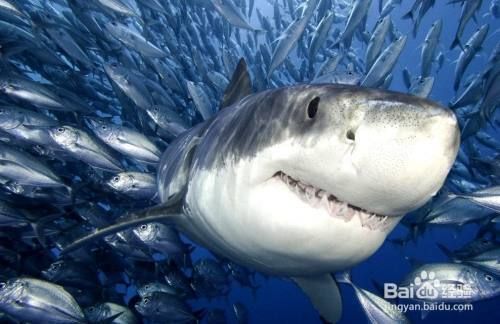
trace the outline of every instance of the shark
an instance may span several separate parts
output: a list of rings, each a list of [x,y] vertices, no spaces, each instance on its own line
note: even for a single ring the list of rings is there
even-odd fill
[[[322,318],[330,323],[339,321],[342,314],[341,294],[332,273],[352,268],[374,254],[405,214],[422,206],[440,190],[456,158],[460,142],[460,133],[455,115],[449,109],[429,100],[401,93],[349,85],[323,84],[303,84],[251,93],[249,77],[244,61],[240,63],[223,98],[224,106],[212,118],[188,130],[171,143],[163,154],[158,167],[157,181],[160,204],[144,210],[129,213],[113,224],[78,240],[66,247],[61,253],[68,253],[88,243],[116,232],[151,222],[160,221],[174,225],[190,238],[218,255],[261,272],[291,278],[305,293]]]

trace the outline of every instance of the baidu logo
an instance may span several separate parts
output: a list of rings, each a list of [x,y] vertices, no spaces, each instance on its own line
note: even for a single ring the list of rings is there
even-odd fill
[[[439,289],[441,285],[439,279],[435,279],[435,274],[432,270],[428,273],[424,270],[414,279],[415,293],[415,298],[425,300],[433,299],[437,299],[439,296]]]
[[[384,298],[389,299],[393,299],[397,298],[402,299],[416,299],[429,301],[434,300],[459,300],[457,299],[465,300],[470,299],[474,294],[474,281],[464,282],[441,282],[433,271],[428,272],[424,270],[419,273],[410,284],[400,287],[394,283],[384,283]]]

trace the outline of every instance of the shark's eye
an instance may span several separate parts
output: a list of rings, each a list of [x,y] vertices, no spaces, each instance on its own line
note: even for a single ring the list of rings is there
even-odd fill
[[[316,97],[310,101],[308,106],[307,111],[308,117],[312,119],[313,118],[315,117],[317,113],[320,100],[320,98],[318,97]]]
[[[349,140],[354,141],[355,139],[355,134],[354,130],[350,129],[349,129],[346,134],[346,138]]]

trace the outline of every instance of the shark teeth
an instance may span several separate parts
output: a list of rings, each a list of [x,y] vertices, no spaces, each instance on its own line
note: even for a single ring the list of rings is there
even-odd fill
[[[340,218],[347,222],[351,221],[356,215],[361,222],[361,226],[371,230],[375,230],[379,229],[384,230],[388,225],[388,217],[386,216],[375,214],[339,200],[338,198],[326,191],[304,183],[299,180],[295,179],[280,171],[274,175],[275,177],[280,179],[284,184],[302,200],[314,207],[321,207],[325,208],[330,216]]]

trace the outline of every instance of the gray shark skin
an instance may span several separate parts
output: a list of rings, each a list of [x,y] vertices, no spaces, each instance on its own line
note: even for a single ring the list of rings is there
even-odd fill
[[[215,116],[183,134],[164,152],[158,168],[158,189],[162,204],[128,216],[119,223],[77,241],[65,249],[66,253],[90,241],[130,227],[156,220],[174,224],[191,238],[217,254],[260,271],[291,278],[302,288],[324,319],[333,322],[339,321],[341,314],[341,302],[338,288],[330,273],[351,268],[373,254],[379,247],[404,214],[421,206],[440,189],[457,155],[460,136],[455,116],[450,110],[425,99],[398,93],[354,86],[330,85],[302,85],[270,90],[251,95],[219,111]]]

